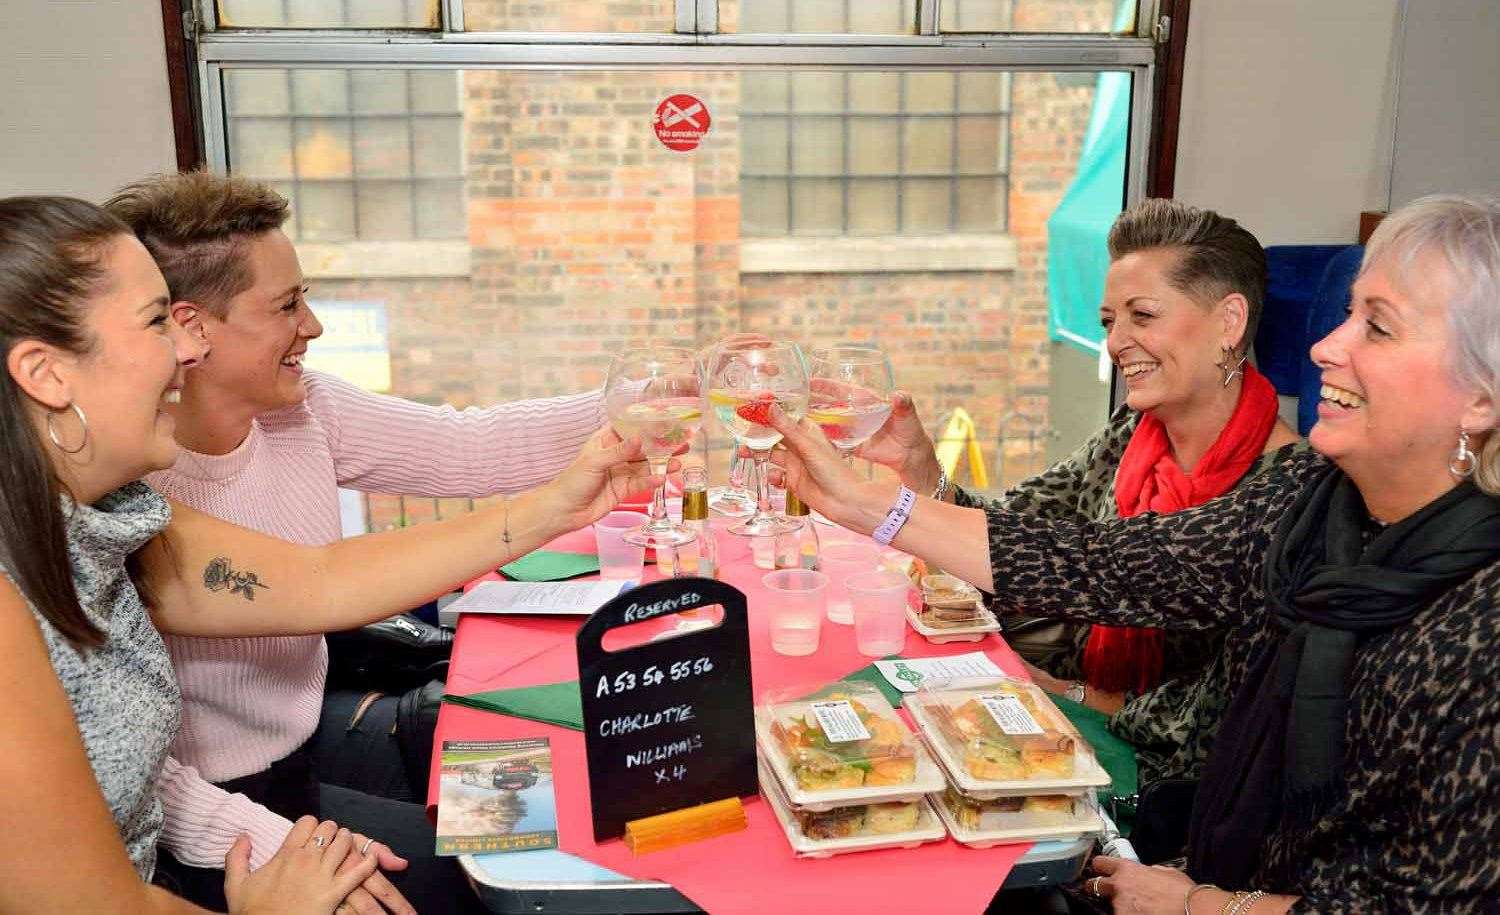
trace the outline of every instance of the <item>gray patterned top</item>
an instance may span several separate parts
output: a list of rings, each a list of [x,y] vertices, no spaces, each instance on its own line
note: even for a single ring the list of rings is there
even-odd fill
[[[156,841],[164,817],[154,786],[180,722],[180,696],[168,654],[125,568],[125,559],[165,528],[171,516],[168,503],[143,483],[132,483],[107,495],[93,505],[75,505],[65,499],[69,556],[79,600],[87,616],[106,635],[103,646],[81,652],[32,608],[48,649],[51,663],[71,702],[88,759],[135,869],[147,881],[154,871]]]

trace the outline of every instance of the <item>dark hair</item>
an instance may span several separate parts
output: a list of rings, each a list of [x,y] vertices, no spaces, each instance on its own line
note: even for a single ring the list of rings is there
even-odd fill
[[[125,222],[152,255],[167,282],[173,301],[192,301],[222,319],[227,313],[230,299],[252,286],[254,279],[245,256],[245,242],[254,236],[282,227],[289,215],[288,201],[266,185],[240,177],[217,175],[203,170],[173,174],[156,175],[124,187],[105,203],[105,208]]]
[[[111,239],[129,235],[129,228],[103,209],[86,201],[60,197],[14,197],[0,200],[0,354],[6,356],[19,341],[32,338],[77,354],[89,353],[93,342],[84,328],[82,304],[98,292],[104,278],[103,258]],[[8,371],[0,372],[0,446],[7,458],[0,462],[0,558],[20,590],[42,616],[78,647],[101,645],[104,636],[84,614],[73,583],[60,496],[64,494],[27,408],[27,397]]]
[[[1247,301],[1246,327],[1238,349],[1243,354],[1253,342],[1263,307],[1267,282],[1266,252],[1254,235],[1230,218],[1171,199],[1148,198],[1120,214],[1112,226],[1107,241],[1111,261],[1137,251],[1163,248],[1182,250],[1181,259],[1168,278],[1174,287],[1193,297],[1214,302],[1231,293],[1240,293]]]

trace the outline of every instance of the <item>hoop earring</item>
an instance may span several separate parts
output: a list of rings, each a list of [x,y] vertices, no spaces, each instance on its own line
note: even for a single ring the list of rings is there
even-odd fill
[[[54,423],[55,416],[60,414],[64,411],[48,411],[46,418],[47,433],[52,444],[65,454],[72,455],[77,454],[85,449],[89,442],[89,430],[86,416],[80,407],[75,403],[71,403],[69,407],[79,419],[83,432],[83,436],[79,445],[75,448],[70,449],[63,445]]]
[[[1235,349],[1227,345],[1222,347],[1223,357],[1215,364],[1223,373],[1220,385],[1227,388],[1234,378],[1243,375],[1242,368],[1248,358],[1248,354],[1239,355],[1236,361],[1235,356]]]
[[[1477,457],[1469,448],[1470,437],[1467,431],[1461,429],[1459,433],[1459,442],[1448,465],[1449,472],[1456,480],[1463,481],[1472,475],[1477,467]]]

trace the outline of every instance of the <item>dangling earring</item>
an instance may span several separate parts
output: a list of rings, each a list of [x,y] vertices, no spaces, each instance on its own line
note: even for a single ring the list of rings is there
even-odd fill
[[[1221,347],[1223,355],[1216,365],[1224,373],[1220,384],[1227,388],[1234,378],[1243,374],[1242,369],[1249,355],[1239,355],[1237,359],[1234,348],[1227,345]]]
[[[1449,472],[1456,480],[1463,481],[1473,474],[1477,466],[1477,456],[1469,449],[1470,436],[1466,430],[1461,429],[1459,433],[1459,441],[1448,466]]]
[[[89,444],[89,430],[86,417],[81,408],[75,402],[68,406],[79,419],[83,433],[82,439],[77,447],[70,449],[63,445],[54,423],[54,417],[65,411],[49,411],[46,418],[46,424],[48,436],[53,445],[65,454],[72,455],[81,452]]]

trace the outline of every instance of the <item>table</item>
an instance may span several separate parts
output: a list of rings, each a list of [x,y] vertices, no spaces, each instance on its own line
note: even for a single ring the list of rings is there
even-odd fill
[[[760,800],[747,800],[748,830],[637,858],[618,841],[594,843],[582,732],[444,703],[438,719],[428,803],[429,816],[435,816],[442,741],[550,737],[555,773],[560,850],[636,880],[669,882],[704,910],[715,913],[762,912],[771,904],[785,911],[886,911],[894,899],[920,899],[924,912],[981,912],[1029,845],[1001,846],[984,850],[964,848],[950,839],[916,848],[868,852],[818,860],[795,859],[771,813]],[[581,619],[530,617],[463,617],[458,627],[447,684],[449,693],[462,694],[578,678],[574,637]],[[723,580],[744,592],[748,599],[754,696],[769,688],[827,683],[869,664],[871,659],[856,653],[852,627],[825,622],[819,652],[805,657],[787,657],[771,652],[765,607],[772,598],[760,581],[765,572],[752,564],[749,540],[722,532],[726,523],[717,518]],[[982,650],[1007,673],[1024,676],[1019,660],[997,635],[983,641],[933,645],[909,629],[903,657],[928,657]],[[584,529],[561,537],[546,548],[574,552],[593,552],[592,532]],[[819,526],[822,545],[865,538],[837,528]],[[546,866],[569,871],[557,855]],[[648,564],[647,581],[661,576]],[[633,911],[644,911],[661,904],[659,900]],[[590,879],[607,879],[596,869]]]

